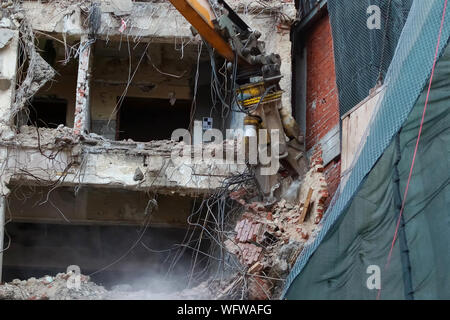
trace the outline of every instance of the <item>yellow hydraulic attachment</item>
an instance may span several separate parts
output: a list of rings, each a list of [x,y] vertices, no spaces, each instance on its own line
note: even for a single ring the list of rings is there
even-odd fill
[[[239,65],[238,73],[233,81],[238,84],[237,95],[237,100],[241,107],[247,114],[246,123],[253,125],[256,118],[259,122],[254,128],[264,128],[268,130],[279,130],[279,153],[278,157],[285,168],[289,169],[292,175],[304,176],[307,165],[304,153],[303,139],[301,136],[299,126],[290,114],[280,114],[282,107],[282,90],[279,85],[281,77],[280,69],[281,59],[278,54],[266,54],[264,42],[260,41],[261,33],[250,29],[246,23],[232,10],[224,0],[169,0],[203,38],[212,47],[223,57],[230,62]],[[266,195],[273,191],[273,182],[263,182],[261,179],[260,183]]]

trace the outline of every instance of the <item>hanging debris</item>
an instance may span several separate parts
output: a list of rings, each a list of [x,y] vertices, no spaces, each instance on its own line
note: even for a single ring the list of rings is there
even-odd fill
[[[279,298],[282,291],[284,282],[306,243],[313,240],[320,229],[320,223],[323,217],[325,201],[329,197],[322,164],[320,161],[314,163],[297,190],[296,200],[288,202],[285,198],[268,207],[264,202],[247,201],[252,198],[252,193],[242,187],[230,193],[230,198],[241,205],[241,212],[228,239],[224,240],[224,245],[228,253],[236,257],[241,265],[237,272],[225,281],[210,280],[221,288],[213,295],[215,299],[243,299],[262,300]]]

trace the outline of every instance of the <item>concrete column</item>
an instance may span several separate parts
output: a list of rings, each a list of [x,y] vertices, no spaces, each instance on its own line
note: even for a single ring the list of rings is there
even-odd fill
[[[9,140],[14,137],[14,133],[12,129],[14,120],[11,113],[11,106],[15,97],[15,93],[18,53],[18,40],[19,34],[17,30],[13,30],[0,28],[0,139],[5,140]],[[6,203],[5,196],[8,192],[5,182],[6,178],[4,172],[8,158],[7,157],[7,149],[3,146],[0,150],[0,283],[2,280],[3,254],[4,242],[4,230]]]
[[[4,196],[0,196],[0,283],[2,280],[2,275],[3,259],[4,239],[4,227],[5,221],[6,203],[6,199]]]
[[[77,81],[76,94],[75,119],[74,122],[74,134],[79,135],[90,131],[90,82],[93,58],[92,53],[92,45],[89,40],[88,36],[82,36],[81,39],[79,60]]]
[[[11,105],[14,100],[15,94],[16,75],[17,69],[18,47],[18,31],[4,28],[0,28],[0,137],[3,139],[10,139],[13,135],[11,128],[13,121],[11,114]]]

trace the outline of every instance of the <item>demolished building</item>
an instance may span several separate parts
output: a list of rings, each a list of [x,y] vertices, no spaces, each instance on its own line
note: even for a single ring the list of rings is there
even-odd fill
[[[234,224],[253,223],[261,225],[259,232],[264,237],[256,245],[259,253],[270,244],[296,242],[286,259],[291,266],[300,248],[320,222],[328,195],[320,159],[312,161],[309,183],[293,191],[292,203],[261,203],[251,181],[253,176],[244,163],[226,163],[215,157],[195,159],[196,154],[215,153],[217,146],[203,135],[209,128],[223,132],[243,125],[243,117],[235,110],[230,110],[220,101],[229,88],[226,64],[216,65],[213,51],[191,30],[189,22],[167,1],[2,1],[1,94],[1,210],[4,222],[2,261],[3,280],[10,281],[16,278],[40,277],[66,271],[67,266],[75,264],[95,281],[110,287],[118,284],[136,282],[141,277],[152,283],[170,273],[180,289],[204,279],[214,263],[223,265],[227,238],[234,239]],[[232,8],[249,23],[252,29],[259,30],[268,52],[278,52],[282,60],[280,85],[284,90],[280,113],[283,118],[292,115],[292,45],[289,32],[297,17],[296,3],[271,1],[256,4],[251,1],[228,1]],[[253,298],[271,298],[274,287],[280,294],[283,278],[271,275],[275,280],[255,283]],[[236,286],[222,292],[224,298],[247,283],[229,271],[221,271],[220,293],[233,282]],[[279,176],[278,189],[268,190],[273,200],[288,189],[293,180],[286,172]],[[221,144],[220,152],[234,159],[241,143],[233,137]],[[221,226],[220,245],[204,226],[218,219],[229,219]],[[233,268],[246,273],[245,255],[236,254]],[[252,271],[254,277],[267,278],[266,272],[259,267]],[[288,237],[283,227],[290,220],[296,221]],[[241,197],[231,199],[228,195],[245,190]],[[195,146],[186,153],[186,140]],[[266,254],[258,254],[254,258],[257,263]],[[174,139],[176,129],[186,129]],[[282,266],[285,278],[290,266]],[[275,262],[266,261],[265,269]],[[300,220],[309,222],[301,228]],[[227,255],[233,258],[234,248]]]
[[[0,269],[7,284],[0,286],[0,296],[9,299],[115,299],[120,298],[249,299],[308,298],[313,295],[307,288],[316,286],[316,297],[339,298],[339,287],[324,293],[336,275],[323,269],[322,251],[338,260],[353,261],[336,246],[340,241],[325,238],[344,210],[353,198],[370,168],[360,169],[361,163],[367,164],[367,149],[379,144],[368,137],[380,112],[389,92],[383,84],[393,74],[391,60],[402,61],[395,53],[400,38],[412,1],[408,0],[383,6],[381,12],[394,21],[384,33],[367,28],[367,7],[362,4],[344,8],[339,0],[228,1],[228,12],[234,12],[253,30],[258,30],[268,53],[278,53],[281,61],[279,85],[283,92],[275,97],[283,125],[295,118],[301,130],[295,158],[303,172],[297,177],[284,163],[275,175],[263,181],[248,163],[236,161],[246,143],[240,136],[227,133],[253,123],[235,100],[235,70],[195,30],[171,2],[155,0],[141,1],[90,0],[70,1],[21,1],[3,0],[0,21],[0,214],[4,228],[0,228]],[[361,34],[358,40],[376,52],[360,51],[342,21],[350,13],[361,16],[354,28]],[[81,292],[64,286],[72,278],[73,264],[81,269]],[[346,234],[358,237],[357,224],[349,223]],[[149,292],[148,287],[165,287],[165,292]],[[329,275],[325,284],[313,270]],[[373,292],[363,293],[349,286],[362,297],[372,298]],[[265,92],[255,104],[257,108],[266,102]],[[319,246],[319,254],[310,257]]]

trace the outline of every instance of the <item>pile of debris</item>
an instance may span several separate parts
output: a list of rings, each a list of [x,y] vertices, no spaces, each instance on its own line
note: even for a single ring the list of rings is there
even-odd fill
[[[15,136],[11,138],[11,144],[13,143],[18,146],[25,147],[36,147],[44,149],[56,149],[67,146],[74,145],[77,143],[76,137],[73,134],[73,129],[60,125],[56,129],[48,128],[40,128],[26,125],[22,125],[19,129]]]
[[[89,276],[80,275],[80,286],[76,288],[67,285],[70,280],[71,274],[67,273],[58,273],[55,277],[47,276],[38,279],[34,278],[31,278],[27,280],[22,280],[16,279],[9,283],[6,283],[0,286],[0,300],[99,300],[107,298],[108,292],[106,289],[91,282]]]
[[[272,205],[259,202],[246,203],[245,198],[246,191],[242,189],[231,194],[231,198],[237,201],[244,206],[245,212],[237,221],[234,231],[234,237],[225,241],[226,250],[238,258],[241,264],[247,268],[247,275],[248,299],[261,300],[278,298],[281,293],[284,279],[286,278],[307,241],[312,241],[319,230],[325,207],[325,203],[329,196],[326,181],[323,172],[324,168],[319,158],[313,165],[302,182],[295,201],[291,203],[284,199]]]
[[[194,288],[188,289],[178,292],[175,291],[170,293],[164,292],[155,292],[152,287],[147,290],[140,290],[134,291],[132,287],[128,285],[119,285],[114,287],[110,290],[106,290],[103,286],[98,285],[91,281],[89,276],[83,275],[79,275],[79,285],[73,280],[74,274],[68,273],[60,273],[53,277],[48,275],[38,279],[32,278],[25,280],[16,279],[11,282],[0,285],[0,300],[199,300],[216,299],[215,293],[220,291],[218,288],[219,283],[204,282]]]

